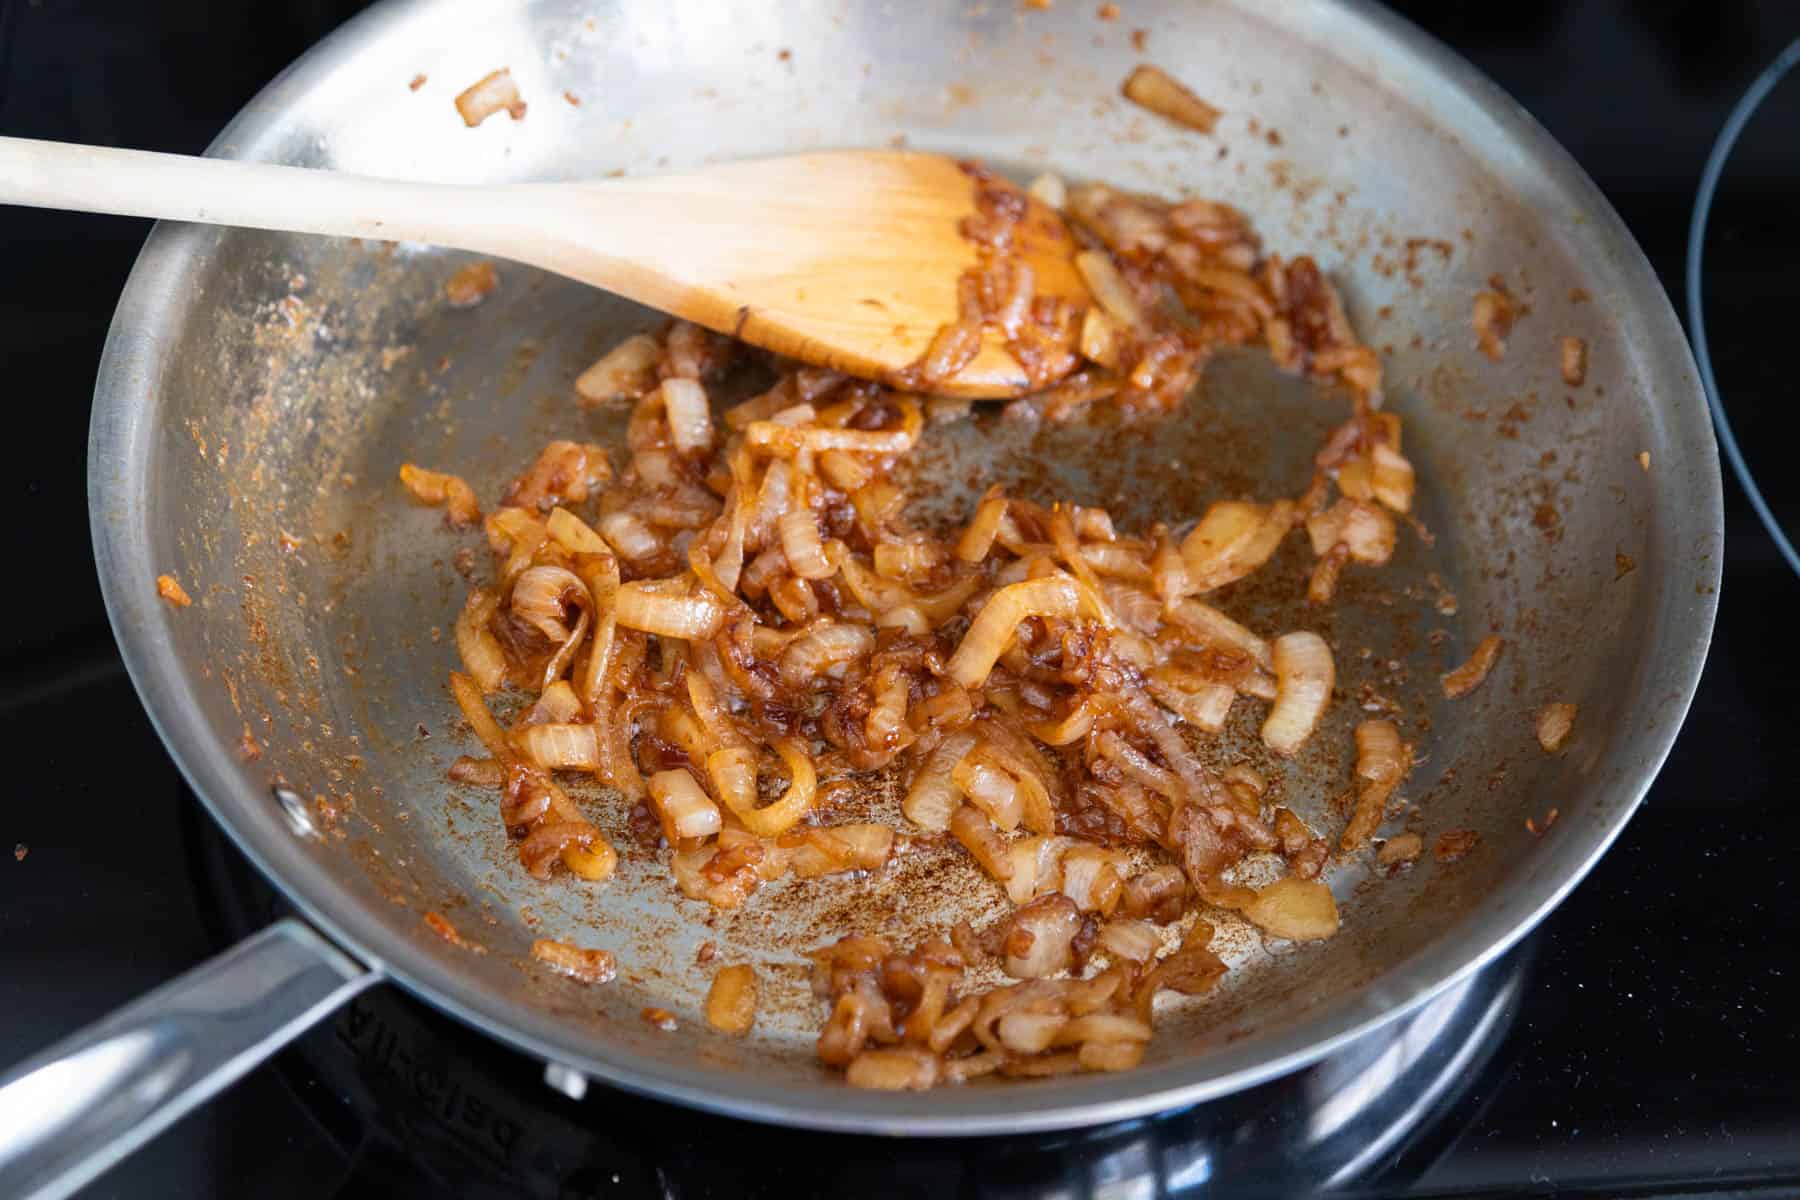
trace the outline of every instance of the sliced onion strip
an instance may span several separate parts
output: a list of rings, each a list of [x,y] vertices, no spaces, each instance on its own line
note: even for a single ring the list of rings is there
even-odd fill
[[[1285,634],[1274,642],[1272,650],[1277,692],[1274,704],[1262,728],[1262,739],[1269,748],[1284,756],[1295,754],[1316,728],[1328,703],[1335,680],[1335,668],[1330,649],[1321,637],[1311,632]]]
[[[454,639],[466,671],[483,692],[492,692],[500,688],[506,678],[507,666],[502,646],[487,625],[499,606],[500,596],[475,587],[470,593],[454,626]]]
[[[722,827],[720,810],[707,796],[687,770],[677,768],[656,773],[647,780],[650,798],[662,825],[664,835],[672,846],[683,840],[702,838],[717,834]]]
[[[620,625],[661,636],[688,639],[707,638],[717,632],[723,620],[723,609],[716,597],[706,591],[681,595],[671,590],[663,590],[648,582],[636,581],[620,585],[615,596],[615,610]]]
[[[932,832],[942,833],[950,828],[952,814],[961,803],[953,782],[953,772],[977,742],[973,734],[955,733],[945,738],[929,755],[919,769],[902,803],[902,813],[911,822]]]
[[[1014,636],[1021,622],[1032,616],[1068,620],[1076,615],[1079,594],[1074,579],[1061,573],[1002,587],[982,607],[948,664],[946,674],[964,687],[976,688],[984,683],[1000,655]]]
[[[711,449],[714,435],[709,402],[703,387],[697,380],[685,378],[664,379],[661,388],[662,401],[672,441],[680,452],[691,455]]]

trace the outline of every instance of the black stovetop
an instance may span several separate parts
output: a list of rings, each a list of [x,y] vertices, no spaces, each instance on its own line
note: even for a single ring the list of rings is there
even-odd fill
[[[1785,613],[1800,591],[1728,479],[1726,585],[1712,656],[1684,733],[1644,807],[1597,869],[1529,942],[1507,1034],[1432,1129],[1386,1156],[1364,1186],[1370,1194],[1432,1195],[1562,1190],[1667,1195],[1787,1194],[1800,1189],[1800,1090],[1793,1073],[1800,980],[1787,952],[1796,922],[1789,865],[1800,817],[1776,770],[1800,678]],[[93,577],[83,492],[88,394],[111,309],[146,229],[140,222],[0,209],[0,346],[11,412],[32,414],[6,485],[0,547],[23,572],[4,600],[0,726],[14,774],[0,816],[0,1062],[13,1062],[211,954],[258,910],[223,911],[217,877],[244,870],[182,790],[118,663]],[[294,1196],[486,1194],[506,1179],[535,1180],[552,1195],[694,1195],[913,1192],[953,1195],[1150,1195],[1172,1184],[1121,1166],[1120,1153],[1154,1154],[1168,1122],[1075,1137],[910,1145],[766,1131],[602,1092],[577,1108],[544,1092],[543,1111],[594,1142],[560,1179],[509,1173],[522,1115],[489,1106],[455,1080],[469,1074],[535,1080],[535,1067],[394,995],[383,995],[245,1080],[90,1187],[88,1196]],[[1710,141],[1750,77],[1800,31],[1800,8],[1789,0],[1416,2],[1399,6],[1473,60],[1532,111],[1601,184],[1677,296],[1686,223]],[[0,133],[196,152],[265,80],[359,6],[354,0],[291,0],[267,6],[184,0],[0,0]],[[1792,403],[1758,355],[1793,300],[1758,307],[1742,297],[1772,275],[1726,259],[1710,286],[1731,292],[1743,322],[1718,364],[1731,404]],[[1740,208],[1794,188],[1791,138],[1765,136],[1743,154]],[[1785,230],[1794,207],[1744,219],[1747,228]],[[448,1068],[403,1049],[418,1044],[453,1047]]]

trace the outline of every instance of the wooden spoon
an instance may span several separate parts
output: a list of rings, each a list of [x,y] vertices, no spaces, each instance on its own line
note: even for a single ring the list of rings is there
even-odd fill
[[[960,222],[975,212],[975,182],[946,156],[898,151],[841,151],[721,164],[682,174],[560,183],[449,185],[369,178],[322,170],[0,137],[0,202],[386,241],[417,241],[515,260],[571,277],[800,360],[880,379],[916,363],[940,328],[957,320],[958,278],[977,261],[976,247],[960,234]],[[1036,293],[1089,302],[1072,260],[1077,249],[1059,215],[1034,201],[1017,244],[1035,273]],[[1028,385],[1023,371],[991,333],[974,362],[936,391],[975,397],[1014,395]]]

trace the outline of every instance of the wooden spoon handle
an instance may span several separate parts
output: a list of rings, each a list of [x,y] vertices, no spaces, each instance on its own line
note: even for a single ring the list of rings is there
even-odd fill
[[[479,251],[491,246],[494,200],[490,189],[378,179],[314,169],[6,137],[0,137],[0,203],[392,241],[415,241]]]

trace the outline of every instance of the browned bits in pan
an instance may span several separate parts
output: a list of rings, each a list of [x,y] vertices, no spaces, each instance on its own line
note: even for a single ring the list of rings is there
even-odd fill
[[[1474,850],[1480,839],[1478,831],[1467,829],[1453,829],[1440,834],[1434,847],[1434,856],[1439,863],[1451,863],[1461,860]]]

